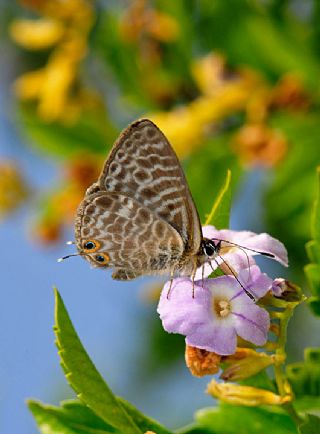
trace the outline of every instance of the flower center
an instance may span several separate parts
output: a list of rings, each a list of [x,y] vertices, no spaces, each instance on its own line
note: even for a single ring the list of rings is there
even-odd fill
[[[217,315],[221,317],[221,318],[225,318],[229,314],[231,310],[231,306],[228,300],[214,299],[213,302],[213,308]]]

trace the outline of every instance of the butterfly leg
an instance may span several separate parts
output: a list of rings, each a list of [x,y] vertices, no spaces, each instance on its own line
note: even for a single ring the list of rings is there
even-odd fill
[[[136,272],[132,270],[120,269],[115,269],[115,270],[112,275],[112,277],[114,280],[118,280],[125,281],[132,280],[140,276],[142,274]]]
[[[202,288],[204,288],[204,263],[202,266]]]
[[[192,282],[192,298],[195,298],[195,284],[194,284],[196,272],[197,271],[197,267],[195,266],[191,276]]]
[[[170,276],[170,284],[169,289],[167,293],[167,299],[169,299],[170,294],[172,286],[173,281],[174,273],[175,272],[171,271]]]

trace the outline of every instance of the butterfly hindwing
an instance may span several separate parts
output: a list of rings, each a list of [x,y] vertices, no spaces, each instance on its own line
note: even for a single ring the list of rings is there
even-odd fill
[[[86,251],[86,258],[95,266],[104,266],[117,268],[113,277],[123,280],[128,280],[142,274],[155,274],[168,273],[179,262],[184,250],[183,240],[177,231],[170,225],[134,199],[118,192],[99,192],[85,198],[79,208],[76,224],[76,236],[79,250],[83,250],[86,240],[92,240],[99,248],[98,255],[104,254],[109,260],[103,265],[95,259],[97,255]]]

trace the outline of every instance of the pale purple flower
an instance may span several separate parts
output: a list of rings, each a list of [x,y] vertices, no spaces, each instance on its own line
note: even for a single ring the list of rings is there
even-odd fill
[[[273,255],[273,259],[279,262],[284,266],[288,266],[288,258],[285,246],[278,240],[265,233],[258,234],[248,231],[218,230],[213,226],[204,226],[202,229],[204,237],[212,240],[218,243],[219,239],[223,241],[219,255],[209,263],[205,264],[202,271],[202,267],[197,270],[196,279],[201,279],[203,273],[204,277],[208,276],[219,266],[225,261],[235,272],[239,272],[242,268],[247,268],[255,264],[254,256],[262,252]],[[246,249],[253,249],[256,251],[250,250]]]
[[[168,332],[181,334],[186,336],[186,344],[222,355],[229,355],[235,353],[237,342],[237,336],[260,346],[265,344],[270,323],[268,312],[254,303],[243,290],[239,283],[232,274],[211,279],[206,279],[194,282],[194,298],[193,294],[193,285],[191,280],[187,278],[179,278],[173,280],[169,298],[168,293],[171,282],[167,282],[163,289],[158,306],[158,310],[164,329]],[[254,295],[256,300],[261,297],[272,287],[272,280],[265,274],[261,272],[258,266],[254,265],[248,269],[241,270],[237,277],[244,287]]]

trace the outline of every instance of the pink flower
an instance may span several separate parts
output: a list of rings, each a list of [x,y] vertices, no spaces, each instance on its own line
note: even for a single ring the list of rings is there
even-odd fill
[[[229,355],[235,353],[237,342],[237,335],[246,340],[260,346],[265,344],[270,323],[269,315],[267,311],[257,305],[243,290],[239,283],[232,274],[211,279],[206,279],[194,282],[194,298],[193,295],[193,285],[191,280],[187,278],[179,278],[173,280],[169,298],[167,297],[170,285],[168,281],[163,289],[158,306],[158,310],[164,329],[171,333],[179,333],[186,336],[186,344],[222,355]],[[249,268],[241,270],[237,276],[242,285],[257,299],[263,296],[272,286],[272,280],[265,274],[261,272],[258,266],[254,265]]]

